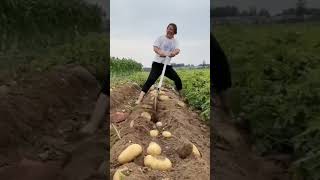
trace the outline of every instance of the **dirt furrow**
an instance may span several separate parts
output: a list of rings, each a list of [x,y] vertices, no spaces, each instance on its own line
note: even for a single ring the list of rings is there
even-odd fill
[[[187,179],[194,179],[205,180],[210,179],[209,175],[210,157],[210,138],[209,140],[210,129],[203,123],[198,114],[194,112],[179,100],[178,97],[172,90],[164,89],[161,94],[169,97],[168,100],[159,101],[157,114],[152,109],[152,98],[153,92],[149,93],[145,98],[142,104],[132,107],[132,110],[124,121],[117,123],[118,130],[120,131],[121,139],[117,139],[112,146],[110,153],[110,166],[111,170],[110,177],[112,177],[116,169],[124,167],[127,167],[132,170],[129,176],[129,179],[136,179],[143,180],[169,178],[170,180]],[[155,142],[160,145],[162,151],[161,155],[169,158],[173,165],[171,170],[165,171],[153,170],[145,167],[143,161],[147,153],[146,149],[151,141]],[[117,158],[121,152],[128,146],[134,143],[140,144],[143,148],[143,153],[134,160],[133,162],[122,165],[118,163]],[[197,157],[192,154],[184,159],[179,156],[181,146],[185,143],[192,143],[198,148],[201,153],[202,157]],[[153,129],[159,129],[160,133],[158,137],[151,137],[148,132]],[[165,130],[171,132],[174,137],[166,138],[160,134]],[[159,121],[164,125],[159,128],[155,127],[154,119]],[[142,116],[142,112],[148,112],[151,116],[151,120]],[[115,135],[110,138],[117,138]],[[113,93],[112,92],[111,97],[112,99]]]

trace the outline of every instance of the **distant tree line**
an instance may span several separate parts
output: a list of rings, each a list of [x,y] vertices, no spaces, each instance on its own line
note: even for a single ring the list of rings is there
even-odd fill
[[[250,7],[246,10],[244,10],[240,11],[236,6],[224,6],[222,7],[218,7],[211,9],[211,16],[216,17],[220,17],[249,16],[256,16],[269,17],[271,16],[268,10],[264,8],[259,9],[259,10],[255,7],[254,6]],[[320,9],[318,8],[307,8],[307,1],[305,0],[297,0],[296,7],[294,8],[285,9],[280,13],[276,15],[297,15],[295,16],[311,15],[320,16]]]
[[[218,7],[211,9],[211,16],[216,17],[222,17],[239,16],[259,16],[270,17],[270,14],[268,10],[264,8],[259,9],[259,10],[255,7],[251,7],[247,10],[243,10],[241,11],[235,6],[226,6],[222,7]]]

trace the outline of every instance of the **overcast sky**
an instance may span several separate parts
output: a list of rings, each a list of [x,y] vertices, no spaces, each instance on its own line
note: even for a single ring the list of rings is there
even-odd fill
[[[165,34],[167,25],[172,22],[177,24],[178,30],[176,37],[179,41],[181,51],[179,55],[172,59],[171,63],[181,63],[199,65],[204,59],[208,64],[210,61],[210,0],[194,0],[190,1],[182,0],[163,0],[159,1],[155,0],[110,0],[110,52],[111,56],[122,58],[132,58],[141,63],[145,67],[150,67],[155,55],[153,48],[153,43],[158,36]]]
[[[297,0],[212,0],[211,7],[223,6],[230,5],[234,5],[238,7],[242,10],[244,9],[248,9],[248,7],[253,6],[257,7],[258,9],[263,8],[265,8],[269,10],[272,14],[279,13],[284,9],[293,8],[295,7]],[[320,8],[320,0],[307,0],[307,6],[311,8],[314,7]]]

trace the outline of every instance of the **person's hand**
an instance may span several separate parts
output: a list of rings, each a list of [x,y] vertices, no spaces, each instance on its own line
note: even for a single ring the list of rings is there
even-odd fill
[[[174,52],[170,52],[169,57],[174,57],[176,54]]]
[[[169,55],[167,52],[161,51],[160,50],[160,55],[159,53],[160,57],[163,57],[170,56],[170,52]]]

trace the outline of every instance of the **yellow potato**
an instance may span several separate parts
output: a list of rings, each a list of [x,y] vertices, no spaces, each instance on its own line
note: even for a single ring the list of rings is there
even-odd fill
[[[201,157],[201,155],[197,147],[193,144],[192,143],[193,147],[192,152],[195,156],[200,157]]]
[[[172,136],[172,134],[168,131],[163,131],[162,134],[164,137],[168,138]]]
[[[115,173],[113,177],[113,180],[123,180],[126,176],[121,172],[126,171],[129,169],[127,167],[123,167],[125,168],[118,169]]]
[[[151,168],[155,170],[160,170],[164,171],[165,170],[170,170],[168,169],[172,168],[172,164],[170,160],[168,158],[161,156],[157,156],[147,155],[144,159],[144,165]]]
[[[151,116],[148,112],[145,112],[141,113],[141,116],[145,118],[149,121],[151,120]]]
[[[151,130],[150,132],[150,136],[154,137],[158,136],[159,132],[158,130]]]
[[[123,151],[121,153],[118,157],[118,159],[119,163],[123,164],[131,161],[141,154],[142,152],[142,147],[138,144],[133,144],[129,146]]]
[[[147,154],[152,155],[160,155],[161,153],[161,148],[157,143],[153,142],[151,142],[148,147],[147,150]]]
[[[159,95],[165,95],[165,92],[160,90]]]
[[[177,103],[180,107],[185,107],[185,103],[184,103],[180,101]]]
[[[171,99],[169,97],[164,95],[160,95],[159,98],[160,101],[165,101]]]

